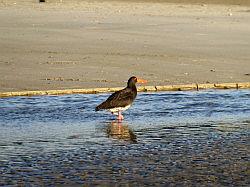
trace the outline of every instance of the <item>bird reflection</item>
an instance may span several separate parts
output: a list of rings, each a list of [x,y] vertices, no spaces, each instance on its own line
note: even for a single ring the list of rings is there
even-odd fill
[[[135,143],[137,142],[136,137],[136,136],[133,131],[129,128],[127,124],[123,124],[123,123],[116,121],[114,121],[109,124],[108,123],[107,131],[108,137],[115,138],[113,139],[118,139],[128,141]]]

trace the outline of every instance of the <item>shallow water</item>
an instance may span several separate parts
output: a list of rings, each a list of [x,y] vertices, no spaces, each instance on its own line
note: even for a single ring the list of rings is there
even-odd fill
[[[97,184],[106,185],[110,184],[153,185],[180,185],[205,186],[209,185],[240,186],[249,186],[249,162],[250,106],[250,90],[225,90],[221,91],[175,92],[140,93],[132,107],[124,113],[125,120],[121,124],[117,123],[109,113],[94,111],[94,107],[106,98],[110,94],[88,95],[73,95],[5,98],[0,99],[0,185],[7,185],[20,186],[24,185],[45,186],[81,184]]]

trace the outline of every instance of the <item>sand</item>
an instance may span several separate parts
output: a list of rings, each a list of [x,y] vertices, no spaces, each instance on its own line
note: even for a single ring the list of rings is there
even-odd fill
[[[61,4],[56,1],[49,3],[38,3],[34,1],[8,1],[0,0],[0,92],[13,91],[62,89],[125,86],[127,80],[130,76],[135,75],[148,80],[148,85],[163,85],[201,83],[250,82],[250,7],[242,1],[241,6],[228,3],[222,4],[186,3],[175,3],[120,1],[65,1]]]

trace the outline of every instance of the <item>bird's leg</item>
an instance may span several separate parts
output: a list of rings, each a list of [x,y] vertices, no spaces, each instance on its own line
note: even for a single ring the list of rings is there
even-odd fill
[[[118,111],[118,115],[117,119],[118,121],[122,121],[124,118],[122,115],[120,110]]]

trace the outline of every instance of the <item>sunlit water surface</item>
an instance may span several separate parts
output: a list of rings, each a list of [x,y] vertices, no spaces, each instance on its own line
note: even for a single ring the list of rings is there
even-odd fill
[[[27,186],[41,186],[95,184],[108,185],[112,184],[151,185],[185,185],[200,186],[204,185],[249,186],[249,167],[250,101],[250,90],[227,90],[225,91],[172,92],[146,93],[140,93],[132,107],[124,113],[125,119],[121,124],[117,123],[109,113],[94,111],[94,107],[107,98],[108,94],[23,97],[5,98],[0,99],[0,185]]]

